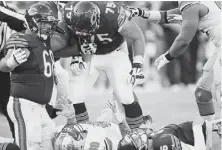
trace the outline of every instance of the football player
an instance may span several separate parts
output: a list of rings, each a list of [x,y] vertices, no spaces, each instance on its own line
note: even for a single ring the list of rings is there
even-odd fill
[[[133,21],[128,21],[130,12],[120,5],[113,2],[88,2],[70,2],[64,6],[64,19],[70,31],[71,37],[75,37],[77,40],[81,55],[74,57],[71,63],[70,81],[71,83],[69,92],[72,102],[73,100],[77,120],[84,122],[88,120],[88,113],[84,102],[85,98],[96,78],[97,78],[100,71],[105,71],[116,94],[125,108],[126,119],[132,129],[139,127],[142,122],[142,111],[138,102],[134,101],[133,90],[133,86],[143,81],[144,77],[142,69],[144,49],[144,37],[141,31]],[[133,41],[133,47],[134,57],[132,67],[129,59],[127,45],[125,38]]]
[[[199,150],[206,149],[206,136],[207,132],[206,128],[208,128],[207,124],[199,121],[185,122],[177,125],[173,124],[168,125],[156,130],[153,130],[150,123],[141,125],[137,130],[131,131],[124,120],[124,118],[121,114],[118,107],[116,101],[114,104],[110,104],[111,108],[114,113],[114,117],[118,124],[123,137],[120,141],[118,145],[118,150]],[[220,119],[212,121],[214,122],[212,123],[219,127],[215,131],[216,135],[220,140],[220,136],[217,134],[221,135],[221,119]]]
[[[99,116],[96,121],[88,121],[84,123],[81,123],[76,120],[75,115],[73,108],[70,102],[70,105],[65,104],[63,105],[62,106],[65,111],[66,109],[66,117],[68,117],[67,124],[64,126],[59,126],[56,131],[54,135],[53,141],[55,150],[78,149],[93,149],[93,148],[101,150],[117,150],[117,147],[119,142],[122,137],[122,133],[126,131],[123,130],[130,128],[129,127],[125,120],[121,119],[125,116],[123,114],[119,115],[120,113],[119,108],[118,106],[118,111],[112,107],[115,107],[110,103],[112,102],[108,102],[108,106],[111,107],[102,111],[100,118]],[[144,122],[146,122],[150,121],[150,116],[145,116],[144,118],[143,116]],[[118,126],[119,121],[117,120],[123,120]],[[115,103],[116,107],[117,103]],[[122,130],[121,134],[120,130]]]
[[[201,31],[207,35],[216,48],[216,50],[206,63],[203,68],[203,76],[199,79],[195,93],[196,100],[199,110],[200,115],[206,120],[214,120],[215,113],[215,109],[213,103],[213,97],[219,101],[220,101],[221,85],[220,73],[221,59],[221,18],[216,16],[221,14],[221,7],[220,2],[210,1],[211,2],[188,1],[190,2],[180,1],[178,4],[179,8],[171,10],[161,12],[157,11],[149,11],[140,9],[131,9],[137,13],[133,13],[147,19],[155,20],[159,22],[173,22],[177,19],[171,17],[170,14],[174,13],[182,15],[182,27],[180,32],[169,50],[164,54],[157,58],[155,62],[155,66],[159,69],[183,53],[189,44],[192,40],[197,30]],[[210,130],[208,133],[210,134]]]
[[[14,31],[21,31],[25,30],[24,21],[24,17],[21,15],[15,12],[15,11],[8,7],[5,1],[0,1],[0,56],[1,54],[0,58],[3,57],[4,54],[3,49],[7,40],[11,34],[13,34]],[[13,124],[8,115],[7,110],[7,104],[9,99],[10,93],[10,73],[6,72],[1,72],[0,70],[0,92],[1,90],[0,99],[0,103],[1,101],[0,108],[0,113],[1,113],[6,116],[7,119],[9,124],[12,135],[14,138],[14,128]]]
[[[33,5],[26,11],[25,18],[28,28],[25,33],[16,33],[12,35],[6,43],[5,50],[5,57],[1,59],[0,67],[1,71],[11,72],[11,89],[10,98],[7,106],[7,110],[12,121],[13,121],[15,128],[15,139],[16,143],[22,150],[46,149],[52,149],[51,137],[55,124],[50,118],[44,106],[49,103],[52,95],[52,91],[54,83],[54,59],[50,44],[50,39],[57,27],[58,21],[54,16],[52,10],[48,6],[38,3]],[[34,129],[36,134],[32,134]]]

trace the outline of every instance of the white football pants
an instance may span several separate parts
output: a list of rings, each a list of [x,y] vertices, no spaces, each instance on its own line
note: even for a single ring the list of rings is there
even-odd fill
[[[7,107],[7,110],[10,117],[14,124],[15,130],[15,141],[17,145],[19,145],[20,149],[23,150],[53,150],[51,138],[55,130],[55,125],[54,121],[50,118],[46,110],[45,105],[41,105],[30,101],[26,99],[10,97]]]
[[[70,86],[69,91],[69,95],[73,103],[74,104],[81,103],[85,101],[86,97],[91,89],[93,84],[94,84],[98,76],[100,71],[104,71],[106,74],[119,100],[124,104],[129,104],[133,103],[134,99],[133,94],[133,89],[131,84],[127,82],[128,77],[132,67],[129,59],[128,52],[127,44],[125,41],[123,44],[114,51],[110,53],[103,55],[92,55],[90,59],[91,60],[86,61],[88,65],[87,69],[79,75],[78,76],[74,74],[71,70],[69,70]]]

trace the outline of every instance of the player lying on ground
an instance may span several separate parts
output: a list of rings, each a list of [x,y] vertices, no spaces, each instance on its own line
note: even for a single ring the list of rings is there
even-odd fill
[[[159,147],[167,146],[168,149],[174,149],[171,146],[175,143],[175,150],[204,150],[200,148],[205,148],[206,128],[206,124],[196,124],[193,122],[185,122],[178,125],[173,124],[169,125],[157,130],[154,130],[150,128],[151,119],[144,119],[144,124],[138,129],[133,132],[132,133],[130,129],[125,120],[125,118],[120,111],[116,101],[113,105],[110,101],[109,104],[110,109],[106,109],[97,120],[99,121],[84,123],[79,123],[74,119],[70,119],[65,126],[61,126],[55,134],[54,143],[55,149],[60,150],[71,148],[76,149],[82,149],[91,147],[103,150],[121,150],[140,150],[140,148],[149,148],[144,150],[158,150],[163,150]],[[72,110],[62,114],[68,116],[74,116],[74,112]],[[215,125],[221,122],[219,121],[215,121]],[[72,108],[70,104],[69,108]],[[148,140],[148,137],[152,139]]]
[[[206,123],[201,124],[193,121],[181,123],[182,124],[172,124],[168,125],[154,131],[151,127],[150,129],[150,124],[146,124],[142,126],[138,129],[134,131],[131,131],[129,127],[125,124],[124,117],[121,117],[121,113],[119,112],[117,103],[116,102],[113,104],[111,104],[111,108],[112,108],[115,115],[116,120],[119,122],[120,131],[122,132],[123,137],[120,141],[118,145],[118,150],[202,150],[206,149],[206,144],[205,146],[206,138],[207,127]],[[219,137],[217,134],[218,139],[221,135],[221,122],[222,120],[215,120],[213,123],[218,127],[215,131],[216,134],[220,133]]]
[[[172,18],[169,14],[175,13],[182,15],[182,27],[179,34],[172,45],[170,49],[164,54],[157,58],[155,62],[155,66],[159,69],[180,55],[185,51],[189,44],[192,40],[197,30],[199,30],[207,34],[213,44],[216,48],[216,52],[210,57],[206,63],[203,68],[203,76],[199,79],[195,93],[196,100],[199,110],[200,115],[207,120],[214,120],[215,110],[213,103],[213,98],[220,102],[221,88],[221,81],[220,74],[221,58],[220,59],[221,52],[221,18],[217,16],[221,13],[220,3],[212,1],[208,2],[190,1],[179,1],[179,8],[163,12],[157,11],[150,11],[139,9],[132,9],[132,10],[136,16],[140,16],[147,19],[154,20],[161,23],[172,22],[178,19]],[[209,144],[209,148],[212,142],[207,140]],[[208,133],[210,134],[210,130]]]

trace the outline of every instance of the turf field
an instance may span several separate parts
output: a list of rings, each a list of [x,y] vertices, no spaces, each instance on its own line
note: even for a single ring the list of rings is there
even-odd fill
[[[169,89],[165,89],[161,90],[158,92],[146,92],[136,91],[137,94],[144,113],[146,113],[150,114],[153,118],[154,123],[153,124],[156,128],[172,123],[180,123],[184,121],[188,121],[193,120],[199,118],[198,113],[197,107],[195,101],[194,95],[193,95],[192,91],[186,88],[181,88],[176,91],[173,91]],[[104,93],[92,93],[88,96],[86,104],[88,109],[91,120],[95,119],[96,117],[100,115],[102,109],[106,107],[106,100],[113,98],[111,92],[106,92]],[[0,135],[6,137],[10,137],[10,134],[8,126],[5,119],[6,118],[0,117]],[[63,118],[59,118],[55,120],[59,124],[61,124],[64,120]],[[217,111],[219,115],[220,113],[219,108],[217,108]],[[218,145],[217,148],[212,149],[214,150],[219,150]]]

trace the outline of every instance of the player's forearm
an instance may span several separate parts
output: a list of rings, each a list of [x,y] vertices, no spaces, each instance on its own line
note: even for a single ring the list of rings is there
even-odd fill
[[[14,68],[9,67],[7,63],[7,58],[2,58],[0,61],[0,71],[5,72],[11,72]]]
[[[179,56],[186,50],[189,45],[189,42],[188,42],[182,38],[179,37],[181,36],[178,36],[169,50],[167,56],[165,57],[169,60],[171,60]]]
[[[126,135],[131,133],[131,130],[128,125],[125,119],[124,118],[124,122],[123,120],[122,122],[118,124],[122,137],[126,136]]]
[[[140,34],[137,36],[139,37],[135,39],[132,44],[133,49],[133,53],[134,57],[137,56],[142,56],[143,57],[144,56],[145,46],[145,41],[142,31],[141,33],[137,33]]]
[[[75,45],[73,46],[68,46],[55,52],[54,51],[54,56],[62,58],[68,58],[66,57],[76,56],[80,55],[78,49],[79,48]]]
[[[168,23],[169,23],[167,19],[167,16],[171,14],[181,14],[180,10],[179,9],[179,8],[169,10],[165,11],[156,11],[144,10],[139,8],[139,15],[137,16],[143,17],[141,18],[147,19],[152,22],[157,23],[163,24]]]

